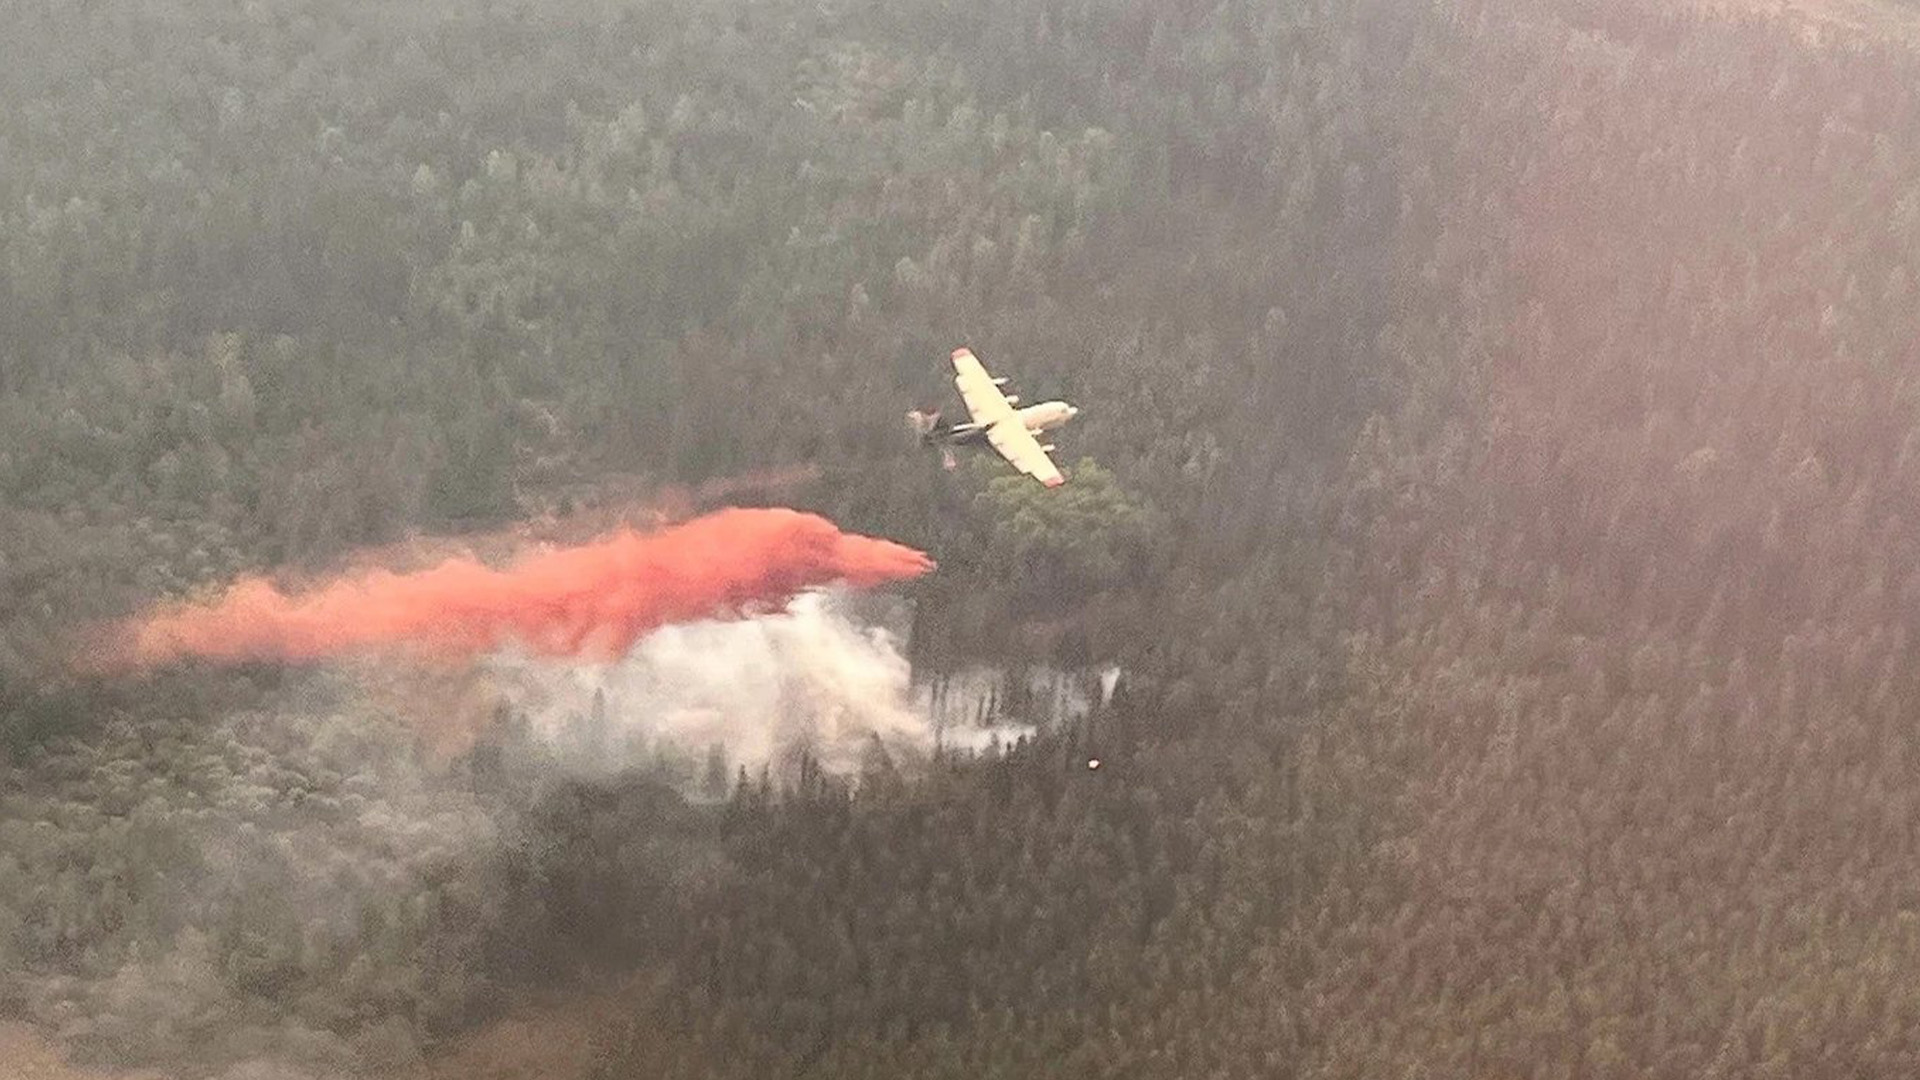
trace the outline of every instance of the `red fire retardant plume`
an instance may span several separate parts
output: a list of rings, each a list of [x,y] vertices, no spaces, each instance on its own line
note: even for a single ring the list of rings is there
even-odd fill
[[[500,570],[463,556],[417,573],[361,572],[289,596],[264,579],[242,579],[212,603],[166,609],[124,626],[103,660],[108,666],[146,667],[194,657],[218,661],[311,660],[396,646],[448,658],[470,657],[513,643],[546,655],[612,658],[625,652],[639,637],[666,624],[777,608],[808,587],[840,580],[861,588],[916,577],[934,566],[923,553],[889,541],[846,533],[822,517],[785,509],[726,509],[650,535],[628,530],[586,545],[531,554]]]

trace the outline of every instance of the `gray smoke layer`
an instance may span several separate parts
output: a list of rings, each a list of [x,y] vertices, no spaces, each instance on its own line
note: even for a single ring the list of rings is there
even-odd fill
[[[915,685],[904,652],[906,610],[880,596],[807,594],[781,614],[663,628],[611,665],[497,655],[470,669],[419,671],[371,661],[292,673],[253,707],[221,715],[113,721],[88,737],[47,748],[29,765],[0,766],[0,1012],[16,1013],[80,1059],[112,1065],[197,1063],[191,1074],[238,1080],[386,1075],[415,1063],[440,1029],[476,1012],[497,992],[476,960],[500,929],[525,923],[502,876],[541,844],[528,833],[527,811],[563,782],[642,771],[696,799],[725,797],[739,769],[783,776],[803,751],[823,770],[856,779],[877,753],[904,767],[936,747],[981,751],[1083,713],[1111,690],[1112,675],[978,668]]]
[[[476,922],[458,914],[462,896],[489,889],[478,855],[498,845],[498,812],[420,761],[412,731],[366,711],[343,706],[356,692],[329,673],[315,673],[290,685],[271,709],[109,724],[90,737],[50,747],[25,766],[0,770],[0,1002],[83,1060],[111,1065],[198,1065],[179,1074],[296,1077],[373,1073],[410,1063],[419,1054],[421,1031],[391,1004],[403,1000],[411,1017],[460,1014],[477,999],[471,973],[420,957],[472,955]]]

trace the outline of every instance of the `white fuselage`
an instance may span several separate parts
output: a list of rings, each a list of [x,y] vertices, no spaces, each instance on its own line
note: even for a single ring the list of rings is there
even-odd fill
[[[1017,414],[1028,430],[1037,433],[1060,427],[1070,421],[1077,414],[1078,409],[1063,401],[1056,400],[1027,406],[1019,409]]]
[[[909,415],[920,432],[922,441],[957,444],[969,444],[983,442],[987,440],[987,427],[974,421],[943,428],[938,426],[937,415],[914,413]],[[1017,409],[1015,414],[1029,431],[1038,434],[1060,427],[1072,420],[1079,412],[1078,408],[1063,401],[1054,400]]]

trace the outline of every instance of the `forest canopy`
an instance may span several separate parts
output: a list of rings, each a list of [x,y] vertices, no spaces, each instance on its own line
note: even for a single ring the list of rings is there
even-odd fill
[[[1920,482],[1920,63],[1905,40],[1648,0],[1282,0],[304,2],[0,4],[0,657],[0,1015],[23,1017],[81,1059],[208,1075],[401,1076],[538,988],[612,996],[594,1052],[603,1077],[1235,1076],[1904,1077],[1920,1072],[1913,700],[1920,700],[1920,554],[1909,497]],[[316,573],[365,548],[590,510],[620,483],[689,485],[806,465],[818,479],[765,494],[930,551],[942,569],[912,589],[912,661],[923,675],[1019,655],[1126,672],[1108,699],[1004,752],[760,775],[719,754],[556,779],[510,706],[469,752],[436,760],[396,720],[427,693],[393,706],[366,672],[180,668],[135,681],[78,678],[64,662],[85,627],[255,571]],[[942,358],[964,342],[1032,399],[1070,398],[1084,413],[1059,439],[1074,480],[1050,492],[975,460],[949,474],[911,447],[899,416],[951,395]]]

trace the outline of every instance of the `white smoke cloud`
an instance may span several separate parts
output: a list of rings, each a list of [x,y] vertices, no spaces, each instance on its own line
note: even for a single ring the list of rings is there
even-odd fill
[[[549,747],[556,761],[591,770],[612,770],[675,756],[699,761],[715,746],[722,748],[729,767],[781,766],[804,748],[829,772],[852,774],[878,742],[893,758],[922,756],[934,746],[932,724],[910,699],[911,671],[894,632],[854,622],[833,593],[806,593],[784,611],[741,620],[700,622],[664,627],[640,641],[627,656],[613,664],[561,661],[503,653],[484,662],[489,686],[526,719],[535,738]]]
[[[390,713],[408,720],[447,757],[496,739],[521,749],[516,759],[528,775],[603,776],[639,768],[673,783],[689,796],[720,796],[742,766],[755,777],[764,767],[789,780],[803,749],[827,773],[855,777],[879,746],[896,765],[909,765],[938,749],[977,753],[1006,748],[1022,738],[1084,717],[1112,696],[1119,669],[1069,672],[1047,665],[973,666],[916,679],[904,651],[912,620],[908,602],[881,592],[818,591],[800,595],[784,610],[741,619],[705,621],[663,627],[639,641],[626,656],[612,663],[501,652],[449,671],[364,662],[344,674]],[[520,729],[503,732],[502,718]]]

